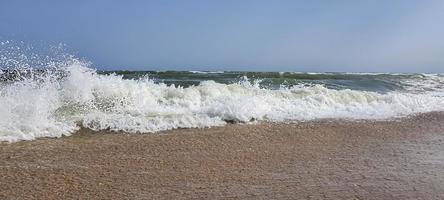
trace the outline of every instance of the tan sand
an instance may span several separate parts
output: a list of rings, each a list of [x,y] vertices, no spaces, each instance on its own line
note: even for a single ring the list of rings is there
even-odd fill
[[[0,143],[0,199],[189,199],[398,199],[444,199],[444,113],[429,113],[397,121],[386,122],[364,121],[359,122],[333,121],[308,122],[293,124],[262,123],[254,125],[236,124],[207,129],[187,129],[168,131],[157,134],[115,134],[103,131],[97,133],[87,130],[82,130],[72,136],[56,139],[43,139],[9,144]]]

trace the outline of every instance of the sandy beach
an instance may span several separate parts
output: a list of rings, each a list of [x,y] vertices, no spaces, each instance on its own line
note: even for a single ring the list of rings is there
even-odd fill
[[[95,132],[83,129],[72,136],[55,139],[51,138],[0,144],[0,199],[444,199],[444,113],[428,113],[393,121],[346,121],[330,120],[285,124],[280,123],[232,124],[222,127],[203,129],[181,129],[152,134],[126,134],[101,131]]]

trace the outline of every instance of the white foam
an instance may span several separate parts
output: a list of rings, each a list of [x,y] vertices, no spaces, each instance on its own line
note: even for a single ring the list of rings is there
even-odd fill
[[[198,74],[220,74],[225,72],[223,71],[189,71],[187,72]]]
[[[331,118],[360,119],[385,119],[423,112],[444,110],[444,97],[425,92],[415,93],[392,92],[385,94],[361,91],[328,89],[320,85],[306,86],[298,86],[273,90],[262,88],[245,80],[234,84],[222,84],[211,81],[204,81],[199,85],[186,88],[157,84],[150,80],[126,80],[116,75],[100,75],[77,60],[74,60],[58,67],[67,74],[64,78],[48,75],[39,81],[33,80],[26,80],[0,86],[0,141],[31,140],[40,137],[59,137],[69,135],[79,129],[79,125],[96,130],[108,129],[133,133],[146,133],[179,128],[222,126],[228,120],[247,122],[253,119],[279,122],[286,121]]]

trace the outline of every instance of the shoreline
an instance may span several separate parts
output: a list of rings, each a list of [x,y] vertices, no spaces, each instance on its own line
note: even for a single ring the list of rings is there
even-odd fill
[[[187,199],[191,198],[278,199],[296,198],[333,199],[355,198],[374,199],[437,199],[444,198],[444,112],[432,112],[389,121],[362,120],[358,121],[334,120],[325,120],[294,123],[276,123],[260,122],[256,124],[228,124],[224,126],[200,129],[179,129],[150,134],[124,134],[107,131],[95,132],[84,128],[71,136],[59,138],[42,138],[32,141],[22,141],[14,143],[0,143],[0,199],[24,199],[28,198],[49,199],[71,198],[92,199],[120,199],[124,198],[139,199]]]

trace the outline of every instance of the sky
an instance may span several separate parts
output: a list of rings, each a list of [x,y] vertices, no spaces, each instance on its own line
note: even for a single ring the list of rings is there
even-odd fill
[[[272,0],[168,0],[146,1],[78,0],[74,1],[44,0],[0,0],[0,40],[11,40],[52,44],[63,43],[75,55],[92,62],[95,67],[101,69],[153,70],[221,70],[258,71],[390,72],[444,72],[444,0]]]

